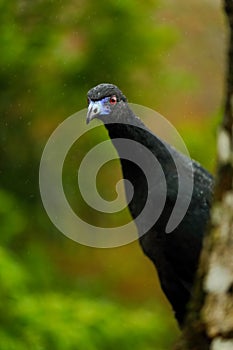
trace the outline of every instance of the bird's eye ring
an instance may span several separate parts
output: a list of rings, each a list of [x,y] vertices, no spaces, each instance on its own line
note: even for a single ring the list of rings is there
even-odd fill
[[[117,98],[114,94],[113,96],[111,96],[109,100],[110,104],[115,105],[117,102]]]

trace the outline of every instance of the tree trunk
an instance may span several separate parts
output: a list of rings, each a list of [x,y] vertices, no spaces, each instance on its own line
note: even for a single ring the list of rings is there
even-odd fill
[[[226,77],[226,82],[225,101],[223,119],[219,129],[217,138],[218,164],[215,189],[210,222],[204,244],[199,267],[193,300],[191,301],[186,323],[180,340],[174,349],[179,350],[233,350],[233,107],[233,0],[224,0],[224,7],[229,27],[229,42],[228,59]]]

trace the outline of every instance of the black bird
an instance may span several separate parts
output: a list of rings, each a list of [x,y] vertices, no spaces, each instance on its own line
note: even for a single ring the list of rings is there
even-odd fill
[[[87,123],[96,118],[100,119],[104,124],[119,155],[124,178],[130,181],[134,187],[134,193],[128,205],[131,214],[138,228],[140,244],[144,252],[152,261],[157,269],[162,289],[173,307],[177,321],[182,327],[185,317],[187,305],[192,293],[192,288],[197,267],[206,225],[208,221],[212,196],[213,182],[212,176],[196,162],[183,155],[151,132],[133,112],[127,103],[127,99],[116,85],[104,83],[92,88],[88,93],[88,105]],[[116,142],[116,138],[136,141],[147,148],[156,158],[161,166],[166,180],[167,190],[163,209],[155,223],[144,234],[140,235],[147,222],[137,222],[137,217],[142,212],[149,194],[152,199],[150,211],[145,220],[151,221],[151,213],[155,213],[160,201],[161,176],[156,171],[151,174],[152,186],[148,185],[147,179],[142,169],[132,161],[124,159],[124,148]],[[191,201],[181,222],[167,235],[166,228],[176,202],[179,188],[179,175],[177,169],[181,169],[183,174],[189,178],[190,163],[193,170],[193,189],[191,193]],[[150,170],[150,159],[143,155],[144,164]],[[186,192],[184,191],[182,198],[186,197]],[[126,187],[126,197],[128,192]]]

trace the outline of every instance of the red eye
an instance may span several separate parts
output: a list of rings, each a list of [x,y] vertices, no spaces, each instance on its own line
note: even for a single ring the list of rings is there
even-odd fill
[[[117,97],[115,96],[111,96],[109,100],[110,104],[115,105],[117,102]]]

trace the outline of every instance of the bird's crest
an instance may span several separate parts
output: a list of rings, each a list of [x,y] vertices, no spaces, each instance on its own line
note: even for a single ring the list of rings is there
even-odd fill
[[[105,97],[108,97],[114,95],[116,96],[118,100],[122,100],[122,101],[126,102],[127,100],[125,96],[118,87],[112,84],[107,83],[103,83],[101,84],[100,84],[88,91],[88,95],[87,93],[88,98],[92,100],[92,101],[96,101],[100,100]]]

